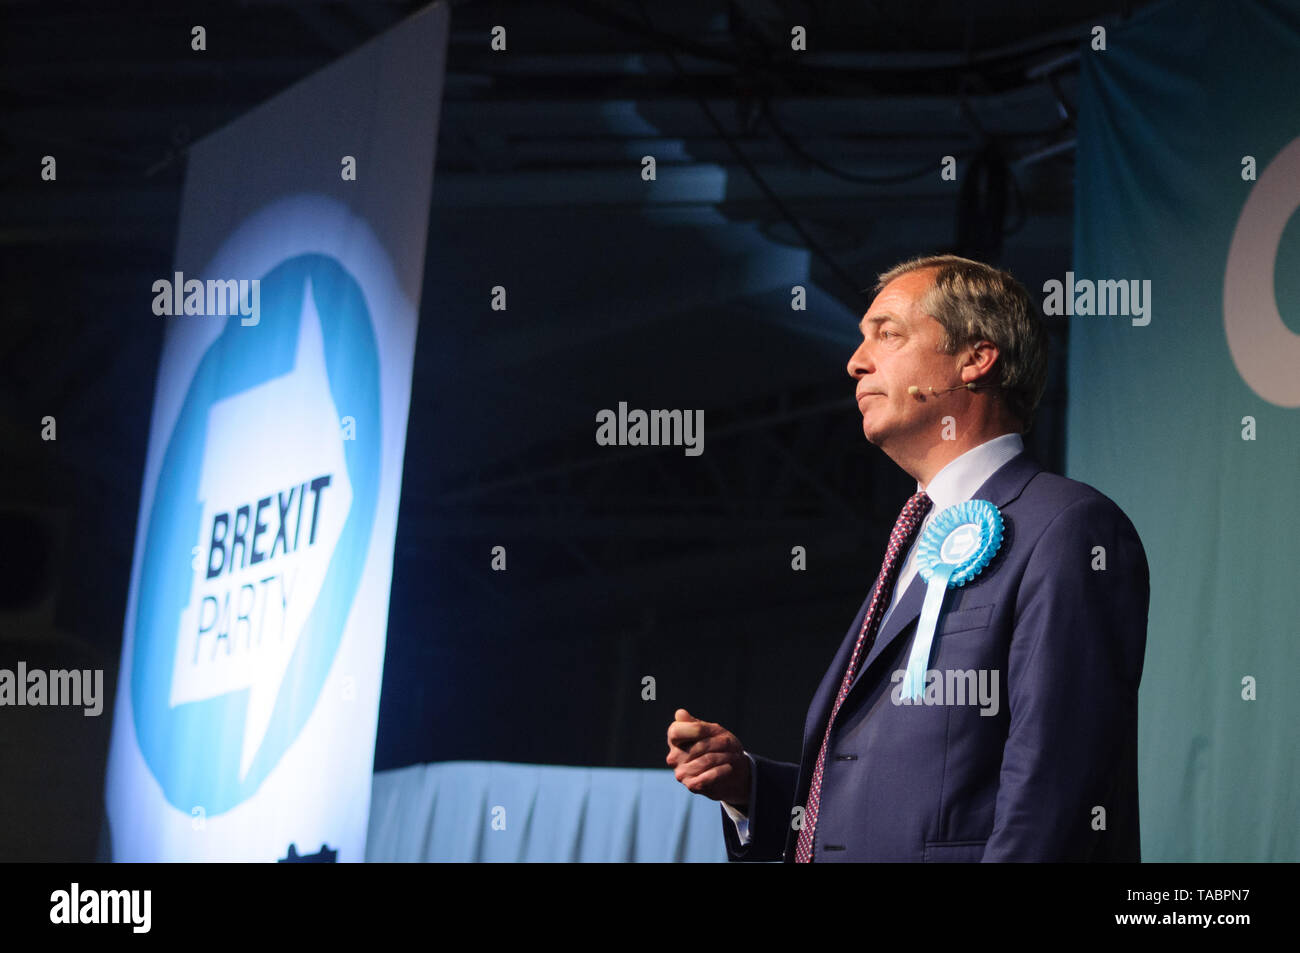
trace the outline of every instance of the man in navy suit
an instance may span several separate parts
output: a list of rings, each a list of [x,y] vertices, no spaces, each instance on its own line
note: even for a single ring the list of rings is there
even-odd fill
[[[875,299],[860,324],[863,340],[848,362],[866,437],[915,479],[924,520],[898,539],[897,557],[882,570],[812,700],[804,727],[801,763],[780,762],[746,752],[734,733],[679,710],[668,732],[668,762],[686,788],[722,802],[724,835],[730,859],[752,861],[1139,861],[1140,853],[1137,775],[1137,698],[1146,638],[1150,580],[1144,550],[1132,523],[1114,503],[1092,487],[1045,471],[1024,452],[1022,439],[1045,386],[1047,341],[1026,290],[1008,273],[952,255],[903,262],[880,276]],[[1004,524],[1000,549],[980,573],[962,587],[946,589],[928,660],[925,697],[915,700],[901,690],[927,586],[918,570],[916,544],[938,512],[969,499],[996,505]],[[873,628],[863,624],[882,579],[885,585]],[[831,722],[836,695],[847,691]]]

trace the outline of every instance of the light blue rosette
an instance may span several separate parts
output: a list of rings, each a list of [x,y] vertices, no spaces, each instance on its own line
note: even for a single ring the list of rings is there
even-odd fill
[[[922,697],[932,644],[947,588],[961,587],[974,578],[989,564],[1000,548],[1003,536],[1003,521],[998,508],[986,500],[971,500],[950,506],[936,514],[927,527],[917,545],[917,568],[927,588],[902,688],[902,698],[918,701]]]

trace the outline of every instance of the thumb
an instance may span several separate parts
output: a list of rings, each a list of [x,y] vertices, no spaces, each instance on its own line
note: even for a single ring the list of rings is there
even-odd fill
[[[675,721],[690,721],[692,722],[701,720],[691,715],[685,708],[678,708],[675,713]]]

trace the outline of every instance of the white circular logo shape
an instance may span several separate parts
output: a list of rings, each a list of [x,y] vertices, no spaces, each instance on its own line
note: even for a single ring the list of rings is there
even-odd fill
[[[940,558],[945,564],[958,565],[974,552],[981,538],[981,533],[978,525],[971,523],[967,523],[956,528],[946,537],[940,547]]]
[[[1231,356],[1242,379],[1259,397],[1280,407],[1300,408],[1300,336],[1283,324],[1274,292],[1275,267],[1279,245],[1287,223],[1300,206],[1300,137],[1288,144],[1261,173],[1242,210],[1231,241],[1224,278],[1224,325]]]

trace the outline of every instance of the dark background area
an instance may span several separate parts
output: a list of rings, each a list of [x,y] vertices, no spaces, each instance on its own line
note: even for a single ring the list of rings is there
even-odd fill
[[[886,535],[913,482],[864,438],[846,366],[877,273],[905,257],[952,250],[1009,267],[1032,291],[1070,267],[1076,58],[1094,24],[1111,24],[1141,4],[996,2],[636,2],[454,3],[398,530],[375,769],[450,759],[661,767],[666,727],[678,706],[732,728],[751,750],[795,760],[806,704],[877,572]],[[152,280],[171,274],[186,147],[421,8],[421,3],[258,2],[182,5],[16,2],[0,6],[5,107],[0,132],[0,447],[0,667],[103,667],[110,704],[98,720],[56,709],[0,712],[0,859],[93,858],[162,326],[150,310]],[[622,401],[634,408],[703,408],[705,452],[595,445],[595,413]],[[1050,469],[1063,469],[1066,336],[1054,319],[1052,375],[1028,447]],[[58,157],[58,182],[40,181],[41,156]],[[807,27],[808,52],[790,51],[791,26]],[[490,50],[490,29],[507,27],[508,53]],[[206,26],[207,51],[190,50],[192,25]],[[957,157],[957,182],[940,179],[942,156]],[[507,288],[508,311],[490,309],[490,288]],[[807,311],[790,310],[792,286],[806,287]],[[507,547],[507,572],[490,570],[495,545]],[[641,180],[642,156],[657,158],[657,181]],[[793,546],[807,548],[807,571],[791,571]],[[58,440],[41,440],[43,417],[56,418]],[[645,675],[656,678],[656,700],[640,698]]]

